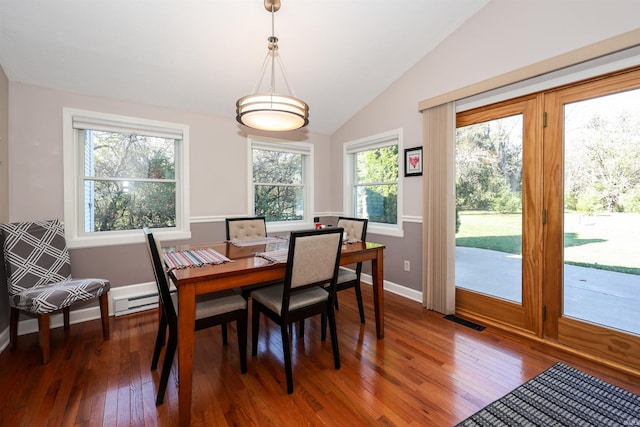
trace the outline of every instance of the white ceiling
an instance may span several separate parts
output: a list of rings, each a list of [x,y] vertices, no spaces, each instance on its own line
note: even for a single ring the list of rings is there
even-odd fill
[[[230,118],[235,117],[235,100],[251,92],[267,51],[267,37],[271,35],[271,15],[264,8],[263,0],[0,0],[0,64],[11,81],[159,106],[203,112]],[[310,104],[310,132],[330,135],[402,75],[490,0],[282,0],[282,8],[275,15],[275,34],[279,39],[280,55],[295,94]],[[283,85],[276,88],[278,92],[287,92]]]

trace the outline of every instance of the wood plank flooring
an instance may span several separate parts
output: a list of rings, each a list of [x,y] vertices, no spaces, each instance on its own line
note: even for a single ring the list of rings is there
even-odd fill
[[[192,416],[194,426],[349,426],[372,425],[395,426],[452,426],[557,362],[562,361],[640,395],[640,380],[575,356],[487,328],[479,332],[443,319],[442,315],[423,309],[418,303],[387,293],[385,340],[376,340],[371,288],[363,286],[367,324],[360,326],[353,291],[340,293],[340,309],[337,313],[342,368],[336,372],[333,367],[330,339],[320,342],[319,319],[307,320],[304,339],[292,338],[295,394],[287,396],[279,330],[269,321],[262,318],[258,357],[249,356],[248,374],[240,374],[235,327],[229,329],[229,345],[223,347],[219,327],[196,332]],[[150,372],[150,364],[157,325],[156,310],[111,319],[111,339],[103,342],[99,320],[73,325],[67,333],[61,328],[53,329],[51,363],[41,366],[36,333],[19,337],[19,348],[14,353],[7,348],[0,356],[0,426],[176,426],[178,422],[177,387],[177,364],[173,366],[164,404],[156,408],[154,403],[160,371]]]

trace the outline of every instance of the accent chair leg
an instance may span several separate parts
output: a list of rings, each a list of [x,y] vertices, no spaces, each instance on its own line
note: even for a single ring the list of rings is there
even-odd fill
[[[67,307],[63,309],[63,320],[64,330],[69,330],[70,326],[70,309],[71,308]]]
[[[102,324],[103,335],[105,338],[109,338],[110,332],[110,324],[108,304],[108,293],[103,293],[99,298],[100,307]]]
[[[50,357],[50,316],[47,312],[47,314],[39,314],[38,317],[39,334],[40,342],[40,346],[42,350],[42,364],[48,364]]]
[[[17,308],[11,307],[10,316],[10,349],[14,352],[17,348],[17,333],[19,317],[19,311]]]

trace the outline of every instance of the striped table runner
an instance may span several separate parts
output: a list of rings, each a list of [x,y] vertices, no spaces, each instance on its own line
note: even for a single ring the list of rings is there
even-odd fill
[[[264,258],[271,262],[278,263],[286,263],[288,258],[288,248],[286,249],[273,251],[263,252],[256,253],[256,257],[257,256]]]
[[[214,250],[209,248],[202,248],[204,249],[164,252],[164,258],[169,270],[201,266],[209,264],[220,264],[226,262],[230,262],[230,259]]]
[[[239,240],[230,240],[230,243],[237,247],[252,246],[264,244],[284,242],[287,240],[279,237],[265,237],[257,239]]]

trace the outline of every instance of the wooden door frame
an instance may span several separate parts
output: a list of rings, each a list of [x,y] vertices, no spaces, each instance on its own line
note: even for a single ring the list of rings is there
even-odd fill
[[[563,234],[564,204],[563,117],[564,104],[620,92],[628,89],[640,87],[640,66],[611,74],[565,86],[545,93],[543,106],[548,121],[543,131],[544,181],[544,207],[547,212],[547,221],[543,231],[543,305],[546,309],[546,319],[543,326],[543,338],[586,352],[593,356],[619,363],[640,371],[640,337],[580,320],[563,316],[564,245]]]
[[[542,203],[542,174],[541,111],[540,94],[533,94],[456,114],[456,128],[523,113],[523,154],[522,199],[523,218],[522,233],[522,303],[508,301],[460,288],[456,288],[456,312],[473,318],[486,319],[498,322],[526,333],[541,336],[542,332],[541,301],[541,281]]]

